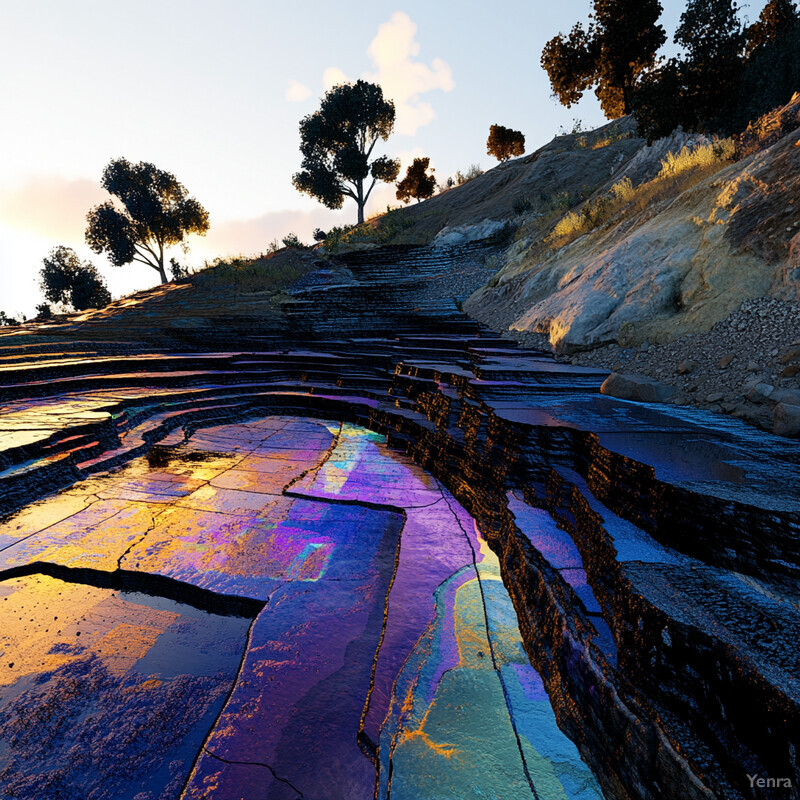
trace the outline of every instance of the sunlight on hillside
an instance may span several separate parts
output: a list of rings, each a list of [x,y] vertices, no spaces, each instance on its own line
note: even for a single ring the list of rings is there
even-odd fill
[[[642,212],[650,206],[676,197],[733,162],[736,148],[732,139],[724,139],[719,141],[702,144],[694,148],[683,147],[678,154],[670,152],[661,162],[661,167],[656,177],[637,186],[627,177],[613,185],[608,192],[588,202],[578,211],[570,211],[558,221],[545,242],[555,248],[563,247],[581,236],[604,226],[613,226],[631,216]]]

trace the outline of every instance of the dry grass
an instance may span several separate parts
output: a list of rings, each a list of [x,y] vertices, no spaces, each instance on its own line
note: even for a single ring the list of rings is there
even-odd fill
[[[642,212],[650,206],[673,198],[714,174],[733,161],[735,156],[735,146],[730,138],[718,142],[705,144],[693,149],[683,148],[679,154],[668,153],[662,161],[659,173],[651,180],[635,187],[628,177],[613,185],[607,193],[587,203],[578,211],[570,211],[558,221],[545,241],[550,247],[561,248],[583,235],[601,227],[615,225],[624,219]]]
[[[312,269],[310,262],[294,249],[283,249],[273,253],[263,254],[257,257],[246,257],[242,256],[224,259],[218,258],[209,266],[192,277],[191,282],[202,289],[229,289],[243,293],[271,291],[275,292],[283,290]]]
[[[593,150],[600,149],[625,139],[629,139],[633,137],[633,131],[614,131],[598,138],[591,142],[590,147]]]
[[[324,243],[326,252],[335,253],[341,250],[346,250],[349,245],[372,244],[382,245],[387,244],[395,237],[413,225],[412,221],[404,214],[405,208],[387,206],[387,211],[375,214],[362,224],[332,228],[328,233]]]

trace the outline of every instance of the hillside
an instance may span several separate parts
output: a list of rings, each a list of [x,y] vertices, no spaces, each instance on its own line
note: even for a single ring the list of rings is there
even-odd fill
[[[179,787],[183,800],[264,796],[325,797],[327,785],[356,787],[345,796],[398,798],[532,796],[578,800],[754,800],[747,774],[797,775],[790,743],[800,726],[797,599],[800,445],[719,416],[675,406],[625,402],[599,393],[607,373],[520,348],[459,311],[460,300],[486,281],[496,246],[479,242],[452,248],[393,246],[342,255],[327,264],[289,251],[258,264],[219,265],[206,275],[126,299],[102,311],[0,334],[0,568],[12,626],[5,635],[6,717],[13,725],[3,779],[20,798],[51,797],[53,760],[72,797],[125,796],[130,775]],[[153,680],[157,641],[166,641],[174,671]],[[119,769],[132,741],[147,769]],[[220,702],[201,727],[193,714],[215,695]],[[98,767],[89,771],[75,753],[90,752]],[[274,772],[227,768],[269,763]],[[33,737],[17,733],[42,718]]]
[[[420,296],[445,299],[494,330],[583,365],[642,374],[673,387],[672,401],[728,412],[784,434],[800,434],[800,305],[800,218],[797,201],[800,184],[800,95],[758,122],[737,142],[711,142],[700,136],[677,133],[650,146],[635,136],[633,120],[625,117],[591,132],[559,136],[535,153],[508,162],[428,200],[375,218],[340,242],[332,261],[322,248],[309,251],[285,250],[269,258],[224,262],[191,278],[121,299],[105,309],[6,331],[18,344],[29,338],[146,341],[161,347],[200,346],[209,338],[236,343],[243,337],[268,344],[292,321],[292,286],[319,283],[346,284],[354,278],[340,260],[349,252],[380,246],[430,246],[448,256],[429,275],[418,275]],[[489,237],[494,243],[462,266],[451,248]],[[414,276],[383,275],[383,285]],[[798,410],[786,423],[786,404]]]
[[[494,240],[436,247],[398,244],[337,253],[292,249],[258,259],[226,261],[184,281],[133,295],[98,311],[0,331],[0,570],[12,624],[4,639],[8,745],[2,780],[21,798],[53,797],[52,763],[73,797],[128,796],[131,779],[164,798],[328,797],[328,786],[347,786],[345,797],[557,797],[572,800],[753,800],[751,774],[799,776],[791,744],[800,725],[797,580],[800,575],[800,444],[705,411],[603,397],[607,371],[520,347],[462,312],[469,295],[493,293],[525,237],[548,237],[565,210],[516,202],[521,229],[511,247]],[[514,213],[516,196],[497,179],[505,173],[532,192],[539,169],[558,187],[567,168],[584,180],[606,148],[642,147],[628,137],[596,149],[572,142],[586,169],[572,169],[569,150],[510,165],[430,202],[450,224],[438,243],[454,235],[480,188],[494,186]],[[742,307],[728,346],[779,318],[770,298]],[[654,158],[627,155],[628,175],[646,176]],[[485,235],[505,220],[474,220],[461,236]],[[144,768],[120,768],[131,743]],[[602,190],[586,187],[589,207],[600,213]],[[753,387],[754,404],[769,390]]]
[[[796,200],[800,186],[800,94],[793,101],[756,122],[738,141],[711,141],[702,136],[677,133],[650,146],[634,136],[634,121],[625,117],[592,132],[560,136],[532,154],[499,165],[467,183],[370,223],[379,233],[386,226],[381,242],[444,245],[484,237],[504,229],[513,233],[513,243],[496,259],[497,275],[465,305],[469,313],[497,330],[506,330],[565,354],[616,344],[667,343],[686,334],[705,332],[739,308],[743,300],[767,296],[794,302],[800,289],[800,217]]]
[[[596,226],[587,225],[562,245],[547,229],[524,221],[513,246],[506,251],[497,279],[471,299],[468,310],[493,326],[543,335],[556,351],[573,352],[612,343],[634,344],[670,341],[686,333],[705,332],[739,307],[745,299],[766,296],[794,301],[799,289],[797,270],[800,245],[796,199],[800,185],[800,151],[797,147],[799,97],[773,116],[790,123],[785,134],[769,146],[737,161],[732,146],[678,135],[649,147],[640,147],[572,217],[575,227],[582,222],[580,211],[598,208],[598,197],[608,201],[609,210]],[[666,150],[678,154],[685,145],[698,155],[693,161],[689,151],[675,159],[672,174],[661,167]],[[569,230],[568,218],[560,226]]]
[[[492,261],[497,273],[463,305],[471,316],[529,346],[552,350],[577,364],[639,374],[672,387],[659,392],[671,401],[727,412],[787,436],[800,434],[800,131],[800,94],[793,101],[756,121],[738,140],[712,141],[678,132],[649,146],[632,136],[632,120],[623,118],[591,133],[559,137],[533,154],[502,165],[415,208],[393,213],[406,215],[406,221],[396,225],[403,239],[441,244],[488,235],[505,227],[512,240]]]
[[[614,121],[594,131],[557,137],[536,152],[498,165],[466,183],[443,192],[420,204],[413,204],[396,212],[403,220],[391,243],[425,244],[458,242],[466,238],[478,238],[496,230],[504,223],[516,225],[527,218],[543,215],[548,218],[555,218],[600,188],[621,164],[628,164],[645,143],[634,136],[634,124],[630,118]],[[378,218],[373,222],[379,229],[384,218]]]

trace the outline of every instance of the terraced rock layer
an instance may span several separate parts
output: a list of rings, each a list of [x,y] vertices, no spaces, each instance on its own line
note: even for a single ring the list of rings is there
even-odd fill
[[[604,372],[561,365],[540,353],[518,350],[461,314],[447,291],[447,271],[480,252],[475,247],[446,253],[397,248],[360,255],[299,285],[281,315],[260,326],[232,309],[220,331],[187,332],[184,347],[165,350],[170,312],[141,308],[127,337],[124,318],[88,320],[67,348],[58,343],[70,330],[0,341],[3,388],[0,556],[0,589],[19,604],[20,631],[2,641],[5,664],[10,694],[3,695],[5,779],[22,798],[56,778],[46,746],[31,758],[18,723],[21,700],[67,725],[76,711],[53,713],[58,695],[46,688],[68,679],[92,697],[149,697],[167,682],[213,681],[208,709],[181,724],[176,753],[160,761],[135,725],[127,734],[153,784],[119,788],[116,796],[147,797],[359,797],[597,797],[624,798],[796,797],[796,788],[762,789],[748,775],[798,782],[798,496],[799,446],[711,414],[668,406],[644,406],[599,395]],[[214,614],[231,637],[243,618],[249,632],[226,650],[242,660],[195,676],[177,654],[169,670],[149,653],[174,625],[184,648],[209,649],[187,621],[197,608]],[[49,624],[30,651],[26,611],[36,626],[65,603],[65,592],[76,595],[70,638],[53,643]],[[57,779],[80,796],[105,797],[102,782],[74,789],[87,764],[69,761]],[[116,616],[91,615],[87,646],[77,640],[77,626],[97,604],[114,604]],[[97,710],[91,729],[76,731],[81,743],[96,742],[106,718]],[[120,632],[133,629],[140,646],[124,661]],[[121,761],[94,764],[112,775]],[[27,664],[23,687],[13,670]]]

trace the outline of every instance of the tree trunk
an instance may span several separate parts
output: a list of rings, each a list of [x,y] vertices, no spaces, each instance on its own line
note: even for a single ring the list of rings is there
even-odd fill
[[[162,283],[168,282],[168,280],[163,262],[163,257],[158,263],[158,269]]]
[[[357,185],[357,198],[356,200],[358,208],[358,218],[357,223],[360,224],[364,222],[364,208],[365,204],[363,188],[363,181],[359,181]]]
[[[623,87],[623,95],[624,115],[632,114],[632,95],[633,91],[632,82],[626,81]]]

